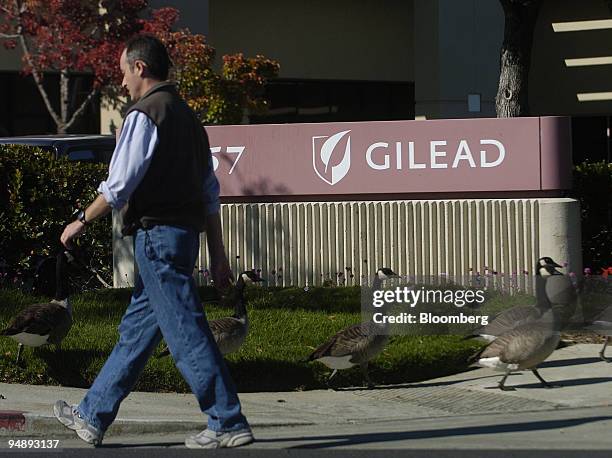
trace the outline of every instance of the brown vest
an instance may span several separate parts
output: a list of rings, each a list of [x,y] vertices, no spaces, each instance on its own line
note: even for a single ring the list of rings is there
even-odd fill
[[[123,235],[131,235],[140,227],[148,227],[159,224],[191,227],[199,231],[204,231],[206,211],[203,195],[204,180],[208,172],[210,149],[208,137],[202,125],[194,113],[178,94],[173,84],[167,81],[156,85],[148,91],[129,109],[128,114],[134,111],[139,111],[147,115],[157,127],[158,143],[145,176],[131,196],[123,215]]]

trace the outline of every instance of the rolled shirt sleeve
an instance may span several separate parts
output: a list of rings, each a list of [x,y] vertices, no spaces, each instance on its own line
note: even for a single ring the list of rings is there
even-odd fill
[[[108,176],[106,180],[101,182],[98,189],[108,204],[114,209],[119,210],[125,206],[131,195],[140,183],[146,174],[158,142],[157,128],[151,119],[142,112],[134,111],[125,118],[118,142],[116,146],[110,163]],[[211,183],[211,192],[215,191]],[[217,196],[218,194],[218,182],[217,184]]]
[[[125,118],[118,141],[109,166],[109,174],[106,180],[100,183],[98,190],[113,209],[119,210],[125,206],[130,196],[141,182],[148,169],[158,142],[157,128],[151,119],[142,112],[134,111]],[[203,187],[203,200],[207,207],[207,214],[214,214],[220,212],[220,202],[219,198],[220,186],[214,171],[212,155],[210,155],[208,161],[208,172],[205,177]]]

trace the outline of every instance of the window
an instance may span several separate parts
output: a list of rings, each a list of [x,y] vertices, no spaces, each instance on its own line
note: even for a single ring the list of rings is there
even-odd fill
[[[252,115],[250,119],[251,123],[294,123],[358,121],[414,119],[414,82],[382,82],[326,80],[276,79],[269,82],[266,87],[266,96],[270,102],[268,113],[263,115]]]

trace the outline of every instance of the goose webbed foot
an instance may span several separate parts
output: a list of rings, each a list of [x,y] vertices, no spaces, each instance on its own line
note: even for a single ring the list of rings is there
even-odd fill
[[[508,378],[509,374],[509,372],[508,371],[498,383],[498,388],[503,391],[513,391],[517,390],[513,387],[509,387],[505,386],[506,379]]]
[[[536,369],[532,369],[533,374],[537,377],[543,386],[547,388],[555,388],[560,386],[556,385],[550,383],[543,379],[544,378],[540,375]]]
[[[498,384],[498,388],[503,391],[516,391],[516,388],[512,387],[505,386],[503,383],[499,382]]]

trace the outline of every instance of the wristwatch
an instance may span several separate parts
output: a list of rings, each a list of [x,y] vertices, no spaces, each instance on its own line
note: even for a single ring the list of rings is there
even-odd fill
[[[83,223],[85,226],[89,225],[89,223],[86,219],[84,210],[81,210],[77,213],[76,218],[76,219]]]

